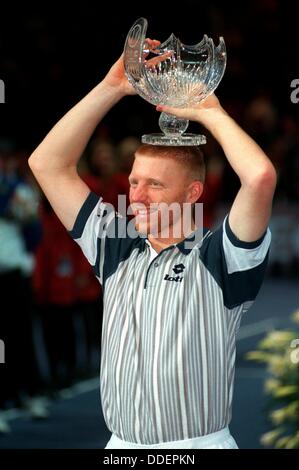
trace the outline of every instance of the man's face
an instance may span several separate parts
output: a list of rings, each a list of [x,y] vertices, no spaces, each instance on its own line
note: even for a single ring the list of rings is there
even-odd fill
[[[183,202],[190,202],[188,199],[188,188],[191,182],[186,169],[180,163],[168,158],[145,156],[141,156],[137,154],[129,177],[130,187],[130,202],[133,213],[135,217],[135,224],[136,228],[140,233],[147,234],[159,233],[166,228],[171,226],[179,219],[180,215],[174,214],[172,210],[169,210],[169,204],[177,203],[182,207]]]

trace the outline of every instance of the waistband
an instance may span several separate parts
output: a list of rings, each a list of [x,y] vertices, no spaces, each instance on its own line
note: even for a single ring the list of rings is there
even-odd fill
[[[202,436],[197,437],[183,440],[171,441],[147,445],[125,441],[121,439],[114,434],[112,434],[109,444],[118,446],[117,448],[147,449],[166,448],[164,449],[177,448],[175,449],[184,448],[203,448],[219,444],[231,436],[228,426],[222,429],[222,430]]]

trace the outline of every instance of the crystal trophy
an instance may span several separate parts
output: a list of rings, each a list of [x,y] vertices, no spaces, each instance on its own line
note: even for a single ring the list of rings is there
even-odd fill
[[[223,37],[219,37],[219,45],[215,47],[213,40],[205,34],[202,41],[194,45],[185,45],[173,34],[164,42],[153,48],[146,39],[147,23],[146,18],[140,18],[132,26],[127,36],[124,49],[124,60],[125,72],[129,81],[140,96],[153,105],[167,105],[175,107],[187,107],[197,104],[203,100],[215,90],[223,77],[226,65],[226,50]],[[175,146],[188,145],[201,145],[207,143],[204,135],[184,133],[189,124],[188,120],[178,118],[173,115],[162,112],[159,119],[159,126],[163,133],[150,134],[142,136],[142,142],[155,145],[171,145]]]

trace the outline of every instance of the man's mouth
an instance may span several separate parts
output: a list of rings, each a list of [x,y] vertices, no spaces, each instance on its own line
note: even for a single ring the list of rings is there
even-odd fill
[[[157,209],[139,209],[134,211],[134,215],[140,217],[144,217],[153,213],[157,211]]]

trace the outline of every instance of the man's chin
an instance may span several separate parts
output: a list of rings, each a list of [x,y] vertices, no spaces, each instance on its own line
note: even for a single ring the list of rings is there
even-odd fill
[[[136,222],[135,220],[135,227],[138,232],[144,235],[148,235],[150,232],[150,225],[148,223]]]

